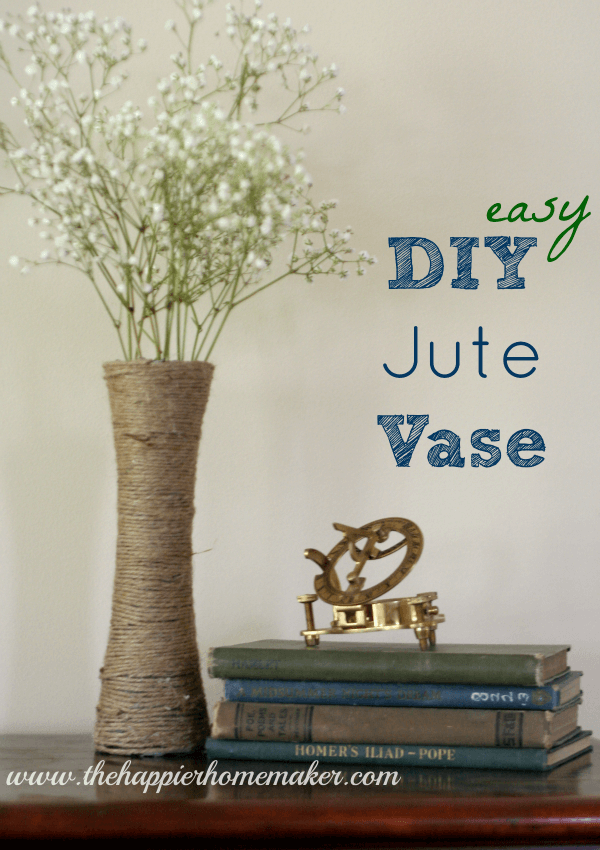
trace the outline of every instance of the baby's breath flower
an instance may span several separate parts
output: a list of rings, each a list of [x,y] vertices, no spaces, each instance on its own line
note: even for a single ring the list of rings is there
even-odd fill
[[[230,3],[226,8],[226,30],[239,54],[230,67],[246,70],[227,71],[215,55],[198,64],[193,38],[204,4],[201,0],[177,0],[191,29],[186,36],[172,19],[165,23],[186,47],[173,54],[157,85],[158,95],[147,99],[154,117],[145,119],[134,101],[116,102],[115,93],[126,87],[128,75],[123,66],[133,59],[132,43],[140,53],[148,47],[144,39],[134,40],[130,26],[121,18],[98,20],[94,13],[43,13],[35,6],[29,10],[31,32],[22,32],[18,18],[9,16],[6,27],[25,57],[23,67],[26,77],[38,78],[35,95],[22,87],[10,101],[21,110],[30,136],[24,145],[0,139],[0,145],[18,178],[14,192],[29,195],[39,213],[28,221],[52,249],[41,251],[35,263],[66,262],[79,267],[98,286],[118,331],[126,358],[140,357],[147,338],[151,340],[155,357],[208,357],[229,309],[268,284],[267,271],[286,239],[295,246],[288,259],[287,274],[300,274],[310,283],[319,273],[346,277],[351,263],[361,275],[375,260],[365,250],[352,262],[348,260],[350,230],[330,229],[328,217],[336,202],[312,203],[309,193],[312,180],[302,164],[304,152],[290,150],[282,135],[301,113],[341,106],[342,88],[314,108],[305,97],[338,74],[335,64],[318,71],[316,55],[303,43],[289,20],[281,25],[275,13],[265,17],[245,13]],[[282,83],[289,96],[288,107],[258,128],[251,119],[269,82]],[[205,314],[204,323],[193,317],[192,348],[184,352],[185,318]],[[13,255],[9,264],[26,273],[30,265]],[[189,312],[188,307],[203,298],[208,308]],[[218,281],[219,297],[210,291]]]

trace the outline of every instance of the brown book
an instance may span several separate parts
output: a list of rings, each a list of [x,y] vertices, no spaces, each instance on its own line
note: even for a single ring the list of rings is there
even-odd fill
[[[214,738],[241,740],[386,744],[436,744],[450,746],[549,748],[577,728],[578,702],[555,711],[532,711],[387,707],[335,705],[302,705],[221,701],[216,707],[212,734]]]

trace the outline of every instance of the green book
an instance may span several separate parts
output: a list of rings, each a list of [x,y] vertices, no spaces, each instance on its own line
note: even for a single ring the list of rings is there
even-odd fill
[[[422,767],[475,768],[534,771],[545,771],[550,770],[592,749],[589,731],[582,731],[552,749],[529,749],[461,746],[451,747],[388,744],[390,745],[311,743],[248,741],[208,738],[206,742],[207,759],[254,760],[258,761],[357,764],[390,768],[416,766]]]
[[[314,681],[440,683],[539,686],[567,671],[567,645],[439,644],[424,651],[415,643],[363,643],[347,638],[341,641],[323,641],[317,647],[307,647],[304,641],[272,639],[216,648],[209,650],[208,668],[210,677],[226,679],[242,678]]]

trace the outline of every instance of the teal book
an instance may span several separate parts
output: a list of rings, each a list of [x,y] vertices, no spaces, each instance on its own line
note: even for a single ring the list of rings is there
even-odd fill
[[[227,701],[348,705],[451,708],[511,708],[521,710],[555,710],[581,695],[580,683],[581,673],[572,671],[541,687],[513,687],[486,685],[394,683],[328,682],[263,679],[227,679],[224,684],[224,696]]]
[[[396,767],[437,767],[474,768],[529,771],[548,771],[592,749],[589,731],[578,731],[575,735],[551,749],[530,749],[487,747],[411,745],[394,744],[384,745],[359,744],[246,741],[210,738],[206,742],[206,752],[209,760],[227,759],[284,762],[316,762]]]
[[[521,645],[439,644],[424,651],[415,643],[362,643],[346,638],[341,641],[323,641],[317,647],[307,647],[303,640],[265,640],[210,649],[208,667],[210,677],[225,679],[271,679],[284,680],[396,683],[477,684],[540,687],[567,671],[568,645]]]

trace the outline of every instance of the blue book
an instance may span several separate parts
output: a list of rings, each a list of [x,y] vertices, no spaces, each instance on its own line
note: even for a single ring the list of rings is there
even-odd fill
[[[234,679],[225,680],[225,700],[239,702],[259,702],[413,707],[462,708],[504,708],[543,710],[552,710],[560,707],[579,697],[581,672],[570,672],[541,687],[501,687],[490,685],[371,683],[361,682],[328,682]]]
[[[430,745],[310,743],[250,741],[208,738],[206,742],[206,753],[209,760],[222,759],[292,762],[353,763],[381,767],[410,766],[499,769],[531,771],[547,771],[592,749],[589,736],[591,731],[579,731],[551,749],[527,748],[472,747],[465,746],[447,747]]]

